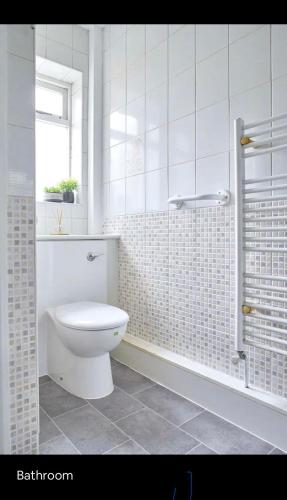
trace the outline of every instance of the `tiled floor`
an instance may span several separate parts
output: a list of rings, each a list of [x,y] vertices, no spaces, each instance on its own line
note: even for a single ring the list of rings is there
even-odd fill
[[[118,362],[112,360],[112,367],[115,386],[114,392],[108,397],[97,400],[85,400],[71,395],[45,376],[40,378],[40,454],[168,454],[281,454],[280,450],[212,414],[200,407],[160,386]]]

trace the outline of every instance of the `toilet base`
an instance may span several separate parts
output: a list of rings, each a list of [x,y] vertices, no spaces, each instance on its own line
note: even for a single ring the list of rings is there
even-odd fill
[[[48,374],[54,381],[66,390],[76,396],[86,399],[98,399],[106,396],[112,393],[114,388],[112,377],[110,358],[109,353],[102,354],[96,357],[86,358],[80,357],[75,355],[64,346],[55,333],[49,331],[48,340]]]

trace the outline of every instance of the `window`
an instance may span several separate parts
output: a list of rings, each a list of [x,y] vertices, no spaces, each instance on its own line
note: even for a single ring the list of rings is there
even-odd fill
[[[71,153],[71,128],[70,105],[70,89],[69,85],[63,82],[55,82],[49,79],[37,77],[36,80],[36,196],[38,200],[42,199],[45,185],[49,187],[54,186],[64,179],[70,177],[71,173],[71,167],[70,163]]]

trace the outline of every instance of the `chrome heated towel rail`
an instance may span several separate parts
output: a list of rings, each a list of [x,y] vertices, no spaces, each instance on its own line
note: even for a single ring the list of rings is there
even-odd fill
[[[287,112],[264,120],[247,124],[240,118],[234,120],[235,189],[235,304],[236,308],[235,345],[236,354],[232,362],[237,363],[241,359],[245,361],[245,386],[248,387],[248,364],[246,360],[246,349],[247,345],[287,356],[287,164],[287,159],[282,174],[250,178],[246,176],[246,160],[260,156],[278,152],[287,149]],[[259,162],[257,171],[261,171]]]

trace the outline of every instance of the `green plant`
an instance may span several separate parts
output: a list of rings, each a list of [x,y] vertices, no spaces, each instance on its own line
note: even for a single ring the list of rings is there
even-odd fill
[[[62,193],[63,192],[68,192],[77,191],[78,189],[78,181],[74,179],[70,178],[62,181],[59,183],[59,187]]]
[[[44,187],[44,192],[49,193],[60,193],[61,191],[60,187],[58,186],[54,186],[50,187]]]

